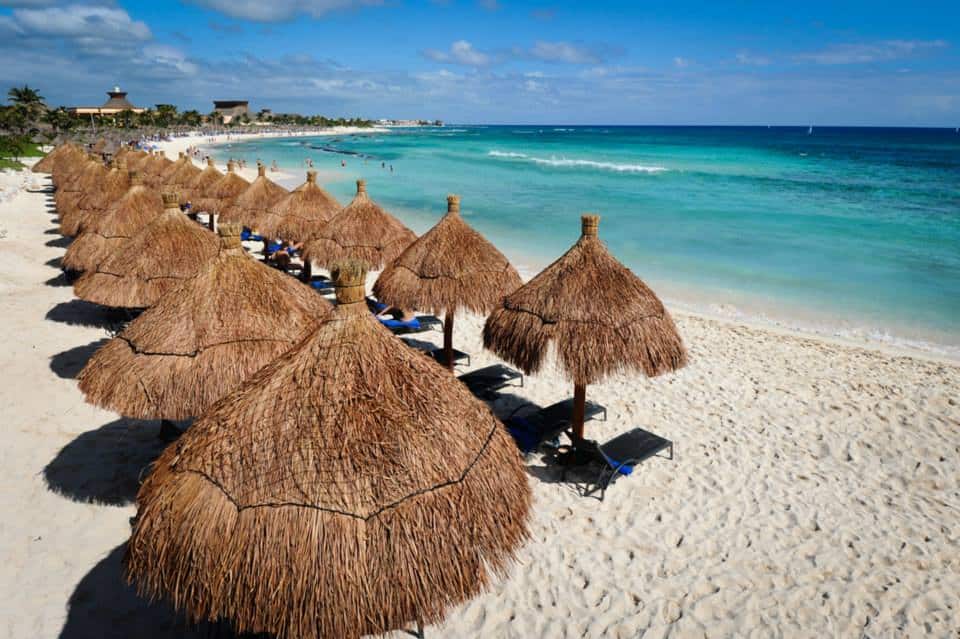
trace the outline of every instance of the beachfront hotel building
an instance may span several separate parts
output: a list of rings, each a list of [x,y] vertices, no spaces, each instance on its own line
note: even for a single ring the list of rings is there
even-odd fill
[[[214,100],[214,110],[222,115],[224,123],[228,123],[236,117],[240,117],[245,114],[249,116],[249,106],[248,101],[236,100]]]
[[[80,106],[67,108],[70,113],[77,116],[90,115],[113,115],[128,110],[138,114],[146,110],[143,108],[137,107],[127,100],[127,93],[123,91],[116,85],[112,91],[107,92],[109,100],[99,107],[93,106],[88,107]]]

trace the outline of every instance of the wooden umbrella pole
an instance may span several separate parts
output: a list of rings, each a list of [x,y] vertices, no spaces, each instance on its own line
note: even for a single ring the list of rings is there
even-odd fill
[[[207,211],[208,215],[208,227],[210,231],[215,231],[214,214],[212,211]]]
[[[453,337],[454,314],[452,310],[448,310],[445,315],[444,324],[444,356],[446,360],[446,366],[451,372],[454,370],[453,351],[452,341]]]
[[[572,426],[574,435],[576,440],[582,440],[584,432],[585,399],[586,395],[586,385],[576,384],[575,383],[573,412],[572,417]]]

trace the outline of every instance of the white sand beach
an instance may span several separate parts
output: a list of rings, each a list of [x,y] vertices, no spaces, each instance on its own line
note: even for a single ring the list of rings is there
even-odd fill
[[[602,441],[637,425],[675,441],[675,459],[653,458],[608,489],[605,501],[582,496],[536,455],[527,462],[534,501],[530,538],[511,573],[486,594],[452,611],[441,625],[427,628],[427,637],[590,637],[957,637],[960,630],[960,365],[916,355],[896,354],[674,312],[691,363],[678,373],[651,380],[625,376],[588,388],[588,398],[608,407],[608,421],[588,421],[586,435]],[[120,564],[139,479],[162,449],[156,422],[136,422],[86,404],[74,380],[88,357],[116,331],[122,317],[78,300],[60,275],[59,260],[68,242],[57,233],[51,195],[23,188],[50,181],[37,175],[7,172],[0,179],[6,197],[0,198],[0,304],[8,337],[2,356],[0,391],[3,421],[0,545],[4,550],[0,595],[3,636],[14,638],[184,637],[192,634],[167,605],[144,602],[124,583]],[[571,396],[572,386],[549,370],[506,392],[492,407],[502,416],[526,400],[544,405]],[[482,317],[458,317],[455,346],[472,354],[472,369],[497,361],[481,344]],[[170,155],[192,143],[184,137],[166,148]],[[416,336],[439,344],[443,336],[436,332]]]

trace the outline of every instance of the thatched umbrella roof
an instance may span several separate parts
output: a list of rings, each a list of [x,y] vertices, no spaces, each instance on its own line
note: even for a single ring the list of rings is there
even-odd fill
[[[51,180],[55,188],[59,188],[68,181],[73,173],[83,167],[88,159],[88,155],[82,151],[78,147],[75,153],[67,153],[55,162],[51,176]]]
[[[266,214],[267,209],[275,204],[289,193],[285,188],[275,183],[266,177],[265,166],[261,164],[258,167],[258,177],[226,207],[220,211],[220,222],[238,222],[247,227],[255,230],[259,229],[259,222]]]
[[[181,154],[180,158],[172,165],[172,170],[168,171],[163,182],[163,186],[164,190],[174,191],[178,192],[182,204],[189,200],[183,195],[189,184],[202,173],[201,169],[194,165],[193,161],[185,154]]]
[[[97,188],[108,172],[101,160],[90,155],[80,167],[64,179],[54,195],[54,199],[58,216],[62,220],[65,216],[68,218],[75,215],[78,201],[84,194]]]
[[[221,245],[217,256],[205,264],[196,277],[183,281],[137,318],[123,332],[95,353],[79,376],[80,387],[89,402],[133,418],[178,420],[198,415],[253,374],[299,342],[330,310],[330,304],[304,284],[251,258],[239,243],[240,226],[227,224],[220,227]]]
[[[94,142],[90,147],[91,152],[99,154],[104,152],[107,147],[107,142],[104,138],[100,138]]]
[[[161,151],[154,151],[152,155],[142,163],[140,170],[143,175],[144,183],[150,187],[157,188],[161,186],[167,171],[175,164]]]
[[[207,191],[203,193],[201,198],[193,202],[194,210],[205,211],[210,214],[210,223],[213,224],[213,216],[218,214],[238,196],[249,187],[250,183],[235,172],[235,166],[233,162],[228,162],[227,171],[220,180],[213,184]]]
[[[321,230],[326,223],[343,208],[335,198],[316,183],[317,171],[307,171],[306,182],[271,206],[258,222],[258,230],[264,237],[275,238],[298,242],[305,241]]]
[[[206,163],[206,167],[192,178],[185,186],[181,188],[180,193],[182,202],[188,200],[193,204],[195,210],[197,207],[196,202],[197,198],[202,197],[214,184],[222,178],[224,174],[217,169],[212,158],[208,157]]]
[[[67,160],[72,156],[82,155],[81,149],[73,143],[68,142],[57,146],[48,153],[31,168],[32,172],[37,173],[53,173],[55,168],[58,164]]]
[[[526,284],[505,298],[500,306],[487,319],[483,334],[485,346],[530,374],[539,370],[549,350],[555,349],[560,367],[575,384],[575,410],[578,405],[580,413],[573,416],[573,426],[582,437],[582,412],[586,386],[619,371],[639,371],[651,377],[680,368],[686,364],[687,354],[674,322],[655,293],[631,271],[613,257],[598,237],[599,215],[583,215],[582,236],[573,247]]]
[[[76,208],[77,212],[75,216],[60,218],[60,230],[62,234],[73,237],[89,228],[95,218],[103,214],[112,204],[123,196],[130,187],[130,180],[129,171],[125,166],[125,159],[121,159],[112,161],[110,169],[104,177],[99,186],[84,193],[77,202]]]
[[[164,210],[160,194],[143,184],[139,173],[130,171],[130,186],[126,193],[109,207],[103,215],[92,218],[89,226],[69,245],[61,264],[68,269],[78,271],[92,270],[135,235]]]
[[[304,244],[304,260],[314,262],[329,270],[337,262],[346,259],[359,259],[373,269],[379,269],[397,257],[416,239],[416,235],[399,221],[370,199],[366,191],[365,180],[357,180],[357,193],[354,199],[309,241]]]
[[[154,305],[163,295],[186,279],[196,276],[208,261],[218,254],[220,243],[215,234],[189,219],[180,209],[176,192],[164,192],[163,196],[164,212],[93,270],[87,272],[74,283],[75,294],[81,299],[106,306],[128,308],[144,308]]]
[[[128,152],[124,156],[124,160],[129,170],[141,170],[146,162],[152,158],[152,155],[145,151],[141,150],[136,150]]]
[[[399,308],[416,309],[445,315],[444,347],[447,366],[452,369],[452,336],[454,314],[462,308],[485,316],[502,303],[504,297],[521,286],[522,282],[516,270],[499,250],[465,222],[460,213],[460,198],[454,194],[447,198],[448,212],[437,224],[414,242],[395,260],[385,267],[374,286],[374,292],[381,301]]]
[[[139,491],[137,517],[125,559],[128,576],[145,595],[167,597],[192,620],[227,619],[239,633],[263,632],[282,639],[354,638],[385,633],[418,621],[439,622],[449,608],[468,600],[486,588],[494,575],[502,575],[526,537],[531,495],[520,456],[499,420],[458,381],[394,338],[369,312],[364,301],[364,270],[354,263],[336,269],[338,306],[299,346],[269,365],[209,411],[160,457]]]

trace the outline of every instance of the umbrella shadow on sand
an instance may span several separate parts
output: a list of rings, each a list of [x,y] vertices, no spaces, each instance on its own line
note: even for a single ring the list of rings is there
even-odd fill
[[[120,332],[126,323],[132,319],[135,314],[121,309],[111,309],[78,299],[73,299],[67,302],[62,302],[54,306],[47,312],[45,319],[66,324],[106,329],[114,333]]]
[[[67,604],[67,614],[64,625],[59,635],[59,639],[79,639],[108,638],[125,639],[135,637],[142,639],[199,639],[208,635],[206,630],[190,625],[165,602],[152,603],[138,596],[135,587],[127,584],[122,563],[126,543],[114,549],[94,566],[78,583]]]
[[[51,359],[50,366],[51,370],[56,373],[59,377],[67,379],[75,379],[79,373],[93,354],[102,346],[108,342],[106,337],[88,344],[75,347],[54,355]]]
[[[44,262],[44,265],[49,267],[54,268],[59,270],[61,267],[62,257],[56,257],[51,259]]]
[[[69,237],[57,237],[59,238],[52,239],[45,242],[45,246],[49,247],[60,248],[65,248],[69,246],[73,239]]]
[[[43,470],[45,481],[51,491],[78,502],[118,506],[134,503],[142,478],[148,474],[150,467],[167,445],[157,437],[159,428],[156,422],[118,419],[93,430],[85,432],[63,447]]]

